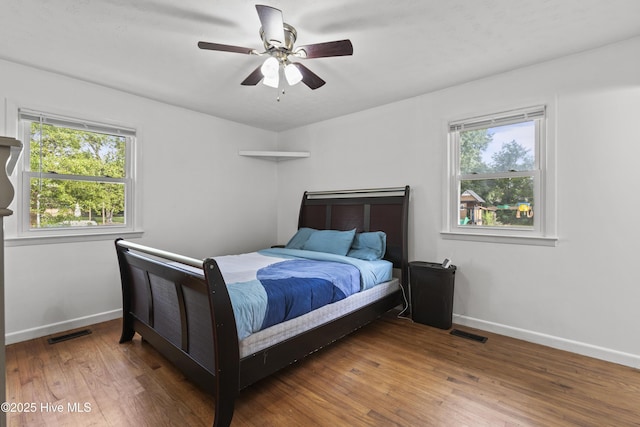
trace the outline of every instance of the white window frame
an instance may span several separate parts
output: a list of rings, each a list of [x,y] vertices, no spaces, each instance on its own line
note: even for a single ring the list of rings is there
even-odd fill
[[[136,202],[136,144],[138,135],[136,129],[129,127],[53,114],[24,108],[17,109],[18,137],[23,143],[24,149],[17,168],[16,189],[16,237],[7,239],[10,246],[26,244],[32,244],[94,240],[112,239],[116,236],[129,237],[138,237],[142,235],[137,215]],[[121,225],[57,228],[48,228],[34,229],[30,227],[30,178],[35,174],[44,178],[83,180],[83,177],[44,173],[40,174],[30,170],[30,154],[31,144],[30,131],[27,121],[32,121],[36,118],[46,124],[123,136],[127,137],[125,156],[125,178],[86,178],[90,181],[112,182],[123,183],[125,188],[125,224]]]
[[[557,245],[555,205],[555,154],[553,138],[549,138],[550,132],[549,108],[543,104],[531,107],[522,108],[457,120],[453,120],[447,123],[447,147],[448,161],[444,207],[442,237],[446,239],[479,241],[495,243],[509,243],[548,246]],[[462,181],[472,179],[486,179],[515,178],[517,177],[532,177],[534,182],[535,215],[533,227],[509,227],[474,225],[466,226],[459,224],[460,189]],[[531,120],[535,122],[536,130],[535,155],[535,165],[532,171],[518,172],[490,173],[467,175],[462,174],[460,168],[460,142],[459,133],[463,130],[480,129],[522,122]]]

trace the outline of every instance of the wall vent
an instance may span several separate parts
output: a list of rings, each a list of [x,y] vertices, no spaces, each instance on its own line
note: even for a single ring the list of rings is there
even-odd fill
[[[50,338],[47,340],[49,344],[53,344],[72,339],[86,335],[87,335],[91,334],[91,330],[87,329],[82,329],[84,330],[81,330],[66,334],[55,337]]]
[[[483,336],[478,335],[464,331],[453,329],[450,333],[451,335],[458,336],[464,338],[469,339],[483,343],[487,341],[488,338]]]

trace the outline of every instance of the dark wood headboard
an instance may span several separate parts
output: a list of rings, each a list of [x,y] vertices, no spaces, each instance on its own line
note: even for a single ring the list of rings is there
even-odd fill
[[[356,190],[305,192],[303,196],[299,215],[298,228],[307,227],[318,229],[349,230],[355,228],[357,232],[384,231],[387,236],[387,247],[384,259],[392,262],[395,268],[402,269],[402,284],[406,286],[408,261],[408,210],[410,186],[403,187]]]

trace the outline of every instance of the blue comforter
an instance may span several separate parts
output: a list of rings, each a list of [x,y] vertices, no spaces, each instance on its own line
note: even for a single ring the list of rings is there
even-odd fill
[[[340,300],[360,290],[360,277],[358,269],[351,265],[332,262],[294,259],[277,263],[257,271],[257,278],[267,293],[267,308],[261,330],[276,324],[294,318],[320,307]]]
[[[353,258],[310,251],[281,249],[259,250],[259,254],[274,258],[274,262],[267,264],[249,275],[250,280],[227,284],[235,316],[239,339],[244,339],[250,334],[287,320],[295,318],[323,306],[343,299],[355,293],[391,279],[391,266],[387,261],[376,262],[364,261]]]

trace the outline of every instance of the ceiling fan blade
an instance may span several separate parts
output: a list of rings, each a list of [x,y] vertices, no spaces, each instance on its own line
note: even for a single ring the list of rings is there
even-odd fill
[[[326,82],[310,70],[305,66],[299,63],[293,63],[298,69],[302,75],[302,82],[310,88],[314,90],[324,85]]]
[[[229,45],[200,41],[197,46],[201,49],[221,51],[248,54],[256,53],[254,49]]]
[[[284,30],[284,25],[282,13],[280,10],[269,6],[261,5],[256,5],[257,10],[264,34],[264,40],[277,47],[284,45],[285,41]]]
[[[262,66],[258,66],[241,84],[242,85],[256,85],[262,80],[263,76],[261,69]]]
[[[351,41],[347,39],[338,41],[329,42],[307,45],[299,46],[296,50],[296,54],[303,58],[318,58],[322,57],[345,56],[353,54],[353,47]]]

